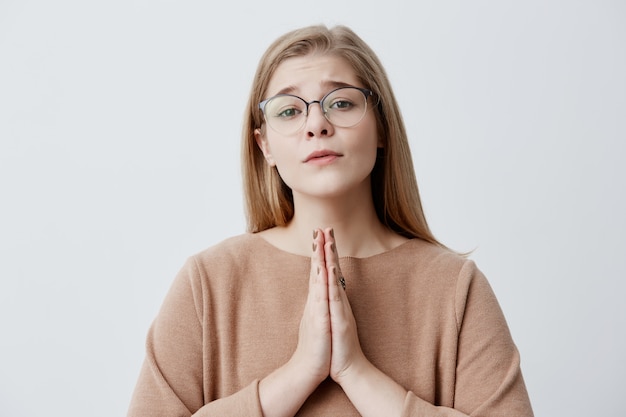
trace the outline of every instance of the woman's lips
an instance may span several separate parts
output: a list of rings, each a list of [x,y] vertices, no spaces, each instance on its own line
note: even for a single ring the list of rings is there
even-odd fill
[[[337,155],[325,155],[327,156],[320,157],[316,157],[308,160],[307,163],[309,164],[320,165],[324,165],[329,164],[333,162],[340,157]]]
[[[319,164],[321,165],[330,163],[334,161],[339,158],[341,154],[331,151],[325,150],[320,151],[316,151],[308,155],[304,162],[314,164]]]

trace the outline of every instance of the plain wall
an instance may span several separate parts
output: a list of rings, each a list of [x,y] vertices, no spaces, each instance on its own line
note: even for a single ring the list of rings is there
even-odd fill
[[[344,1],[288,2],[271,0],[241,2],[116,0],[104,1],[0,0],[0,416],[124,416],[143,359],[145,335],[176,273],[188,256],[244,230],[239,155],[242,114],[258,58],[273,39],[288,30],[313,23],[348,24],[372,46],[386,67],[406,121],[426,214],[436,236],[456,250],[470,250],[496,292],[522,356],[522,367],[536,416],[624,415],[626,328],[625,286],[626,136],[626,7],[623,1]]]

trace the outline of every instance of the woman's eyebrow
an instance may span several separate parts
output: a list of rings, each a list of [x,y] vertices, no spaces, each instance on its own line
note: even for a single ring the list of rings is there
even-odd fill
[[[333,89],[343,87],[349,87],[353,86],[352,84],[340,81],[330,80],[323,80],[319,83],[323,87],[329,90],[325,92],[328,92]],[[297,86],[291,85],[285,87],[280,90],[274,95],[285,94],[294,94],[298,90]]]

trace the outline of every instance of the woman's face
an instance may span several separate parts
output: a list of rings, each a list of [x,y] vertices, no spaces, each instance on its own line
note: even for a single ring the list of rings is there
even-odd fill
[[[370,174],[376,161],[377,149],[381,144],[377,134],[375,114],[369,107],[362,120],[353,127],[336,127],[325,118],[318,102],[311,105],[303,127],[294,133],[288,134],[279,133],[266,124],[262,129],[255,129],[255,138],[269,164],[276,167],[284,182],[292,189],[295,199],[299,194],[313,197],[334,197],[360,190],[370,192]],[[343,59],[335,56],[313,54],[308,56],[289,58],[279,65],[269,83],[266,98],[285,93],[301,97],[306,101],[319,100],[332,90],[345,85],[364,87],[360,84],[352,67]]]

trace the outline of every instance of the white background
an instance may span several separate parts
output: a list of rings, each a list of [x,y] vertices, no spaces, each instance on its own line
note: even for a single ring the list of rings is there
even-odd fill
[[[426,213],[435,234],[455,250],[469,250],[494,287],[522,355],[522,366],[536,416],[624,416],[626,329],[625,285],[626,137],[626,4],[618,0],[476,1],[256,1],[240,2],[125,0],[87,1],[0,0],[0,416],[124,416],[141,365],[145,335],[173,278],[188,256],[244,230],[239,163],[241,119],[252,76],[260,55],[274,38],[292,28],[315,23],[348,24],[374,48],[386,67],[406,120]]]

